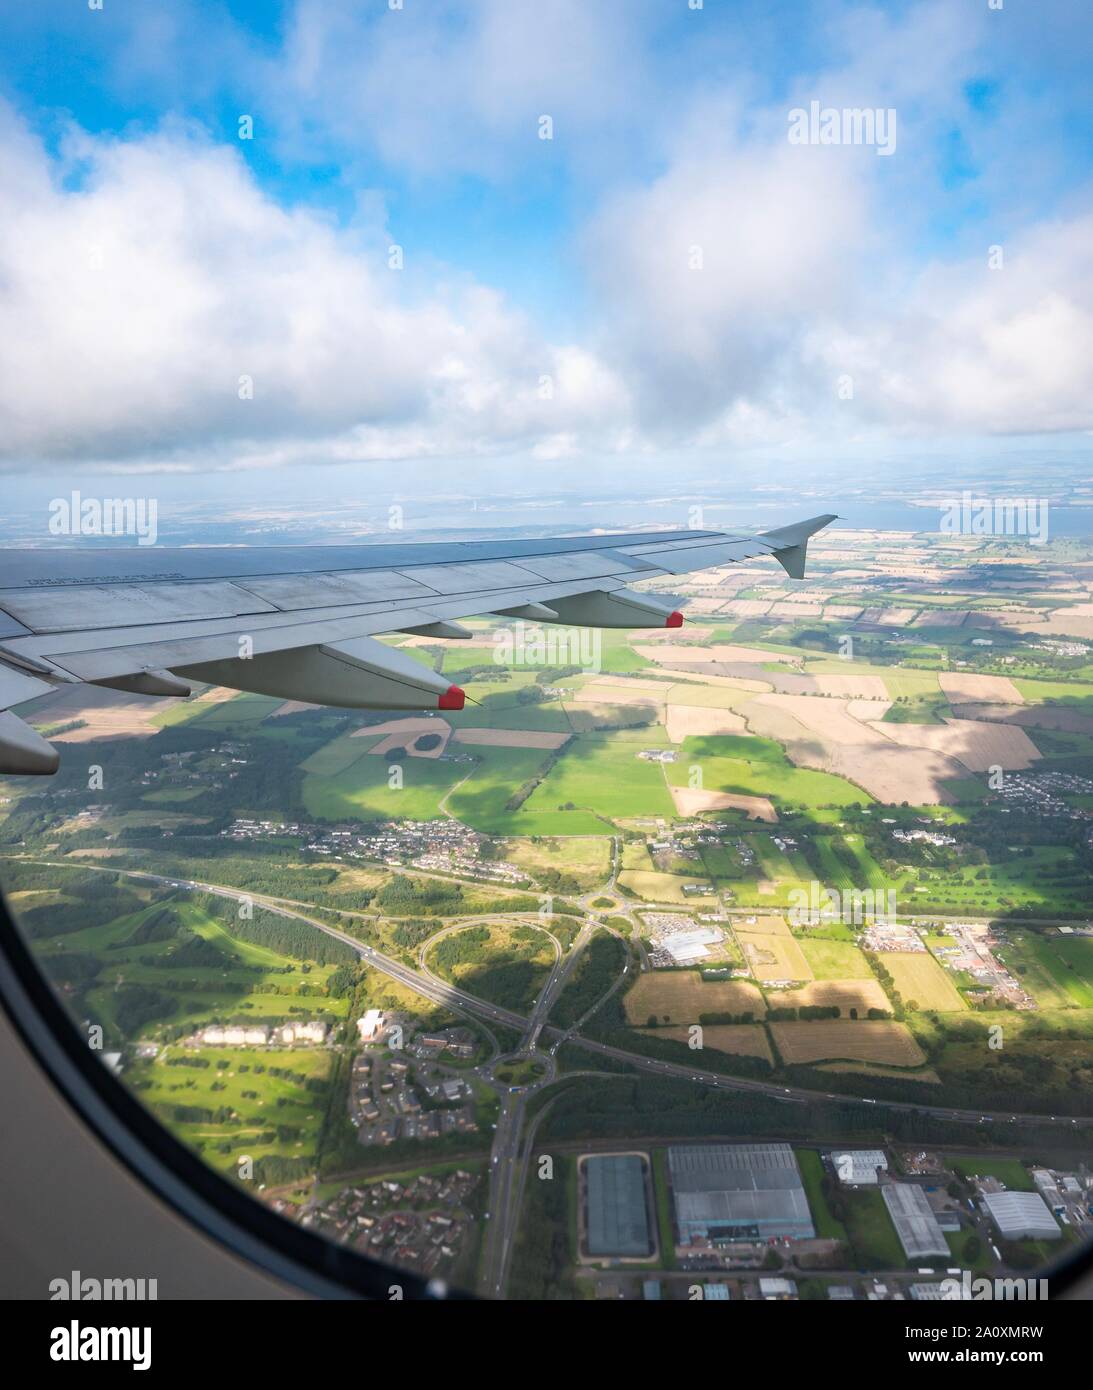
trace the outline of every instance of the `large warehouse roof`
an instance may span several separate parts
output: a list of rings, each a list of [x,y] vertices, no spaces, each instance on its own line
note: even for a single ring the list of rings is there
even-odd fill
[[[812,1237],[815,1233],[796,1158],[789,1144],[673,1146],[669,1151],[669,1167],[681,1240],[686,1241],[697,1235],[722,1236],[739,1235]]]
[[[988,1194],[982,1198],[983,1204],[1003,1237],[1007,1239],[1031,1238],[1036,1239],[1055,1239],[1061,1237],[1061,1229],[1039,1192],[1021,1192],[1007,1191]]]
[[[949,1256],[950,1250],[923,1189],[913,1183],[890,1183],[882,1186],[881,1191],[901,1244],[908,1259],[917,1259]]]
[[[643,1163],[640,1157],[632,1155],[591,1156],[585,1160],[587,1187],[587,1246],[589,1255],[609,1255],[627,1257],[645,1256],[653,1253],[647,1209]]]

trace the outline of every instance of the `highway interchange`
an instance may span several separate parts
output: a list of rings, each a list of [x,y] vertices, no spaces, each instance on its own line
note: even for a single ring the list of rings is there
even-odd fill
[[[308,912],[305,904],[198,880],[175,879],[167,875],[103,867],[103,871],[152,882],[162,886],[208,893],[238,902],[250,902],[288,918],[303,922],[350,946],[365,963],[429,1001],[480,1023],[492,1041],[492,1057],[477,1070],[499,1092],[500,1110],[491,1148],[486,1230],[479,1291],[498,1298],[504,1294],[526,1174],[540,1112],[527,1133],[525,1122],[528,1101],[537,1091],[580,1073],[559,1074],[555,1055],[564,1041],[591,1053],[589,1072],[595,1073],[596,1056],[660,1077],[686,1081],[717,1091],[758,1093],[792,1106],[823,1099],[976,1124],[998,1121],[1027,1127],[1059,1122],[1055,1115],[989,1112],[827,1093],[737,1077],[650,1057],[582,1035],[579,1027],[623,984],[623,973],[585,1015],[567,1030],[547,1023],[549,1015],[594,931],[604,925],[590,914],[567,951],[546,925],[538,924],[554,945],[555,960],[530,1014],[526,1016],[486,1001],[437,977],[424,963],[430,945],[471,923],[444,926],[419,947],[417,968],[409,966]],[[533,1058],[542,1064],[542,1076],[527,1085],[510,1086],[493,1079],[492,1072],[499,1061],[526,1061]],[[490,1024],[517,1032],[521,1042],[504,1055]],[[1067,1124],[1084,1129],[1093,1126],[1093,1117],[1068,1117]],[[550,1046],[540,1051],[539,1042],[546,1039]],[[523,918],[524,925],[536,926],[536,921]],[[634,968],[628,955],[625,970]]]

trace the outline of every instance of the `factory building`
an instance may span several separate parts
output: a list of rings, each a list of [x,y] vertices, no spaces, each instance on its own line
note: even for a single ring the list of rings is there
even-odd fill
[[[1007,1240],[1030,1239],[1059,1239],[1062,1231],[1039,1192],[1006,1191],[982,1196],[982,1204],[1001,1236]]]
[[[877,1185],[880,1173],[886,1173],[888,1168],[886,1155],[880,1150],[845,1150],[831,1152],[831,1160],[836,1175],[843,1184],[848,1186]]]
[[[949,1258],[950,1250],[923,1189],[913,1183],[889,1183],[882,1186],[881,1192],[897,1234],[908,1260],[919,1260],[933,1258]]]
[[[813,1238],[815,1231],[796,1158],[789,1144],[774,1144],[673,1146],[669,1150],[669,1173],[680,1245],[722,1244],[729,1241],[783,1238]]]
[[[628,1258],[646,1257],[654,1253],[646,1194],[645,1164],[638,1154],[590,1155],[583,1162],[586,1191],[587,1231],[586,1242],[588,1255]]]

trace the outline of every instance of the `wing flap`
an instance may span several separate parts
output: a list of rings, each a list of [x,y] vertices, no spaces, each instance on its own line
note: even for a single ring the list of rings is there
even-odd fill
[[[223,665],[219,682],[245,689],[309,689],[295,698],[356,705],[389,698],[393,707],[422,708],[397,701],[422,698],[421,673],[426,672],[427,699],[450,698],[424,666],[409,672],[391,667],[391,649],[368,641],[377,634],[414,629],[438,634],[459,618],[487,613],[610,626],[682,621],[658,598],[627,592],[626,583],[772,555],[795,577],[803,572],[807,540],[835,517],[821,516],[752,537],[693,531],[529,540],[337,547],[156,549],[155,553],[69,549],[0,551],[0,710],[75,679],[162,694],[174,689],[172,672],[194,675]],[[14,716],[4,716],[0,771],[50,771],[56,763],[52,748]],[[381,664],[368,671],[362,651]],[[350,699],[332,698],[344,686]]]

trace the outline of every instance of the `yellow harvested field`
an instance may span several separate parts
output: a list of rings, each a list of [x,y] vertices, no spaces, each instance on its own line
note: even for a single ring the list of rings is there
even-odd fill
[[[738,935],[738,942],[742,949],[747,964],[753,975],[760,981],[792,980],[813,981],[813,972],[804,955],[797,940],[790,935],[764,934],[753,933]]]
[[[1042,756],[1022,727],[1006,724],[954,719],[947,719],[943,725],[879,724],[875,726],[891,741],[907,748],[926,749],[957,760],[970,771],[986,771],[996,765],[1008,770],[1026,769]]]
[[[985,704],[953,705],[954,714],[959,718],[972,720],[984,719],[1034,728],[1050,729],[1068,732],[1093,734],[1093,715],[1085,714],[1075,708],[1037,704],[1016,706]]]
[[[1024,700],[1018,689],[1009,678],[995,675],[953,672],[941,672],[938,677],[940,686],[945,695],[955,702],[976,701],[1016,705],[1024,704]]]
[[[823,609],[819,603],[812,604],[785,600],[781,600],[771,604],[770,614],[775,617],[788,617],[797,619],[820,618]]]
[[[665,723],[667,735],[671,742],[680,743],[687,737],[700,736],[716,736],[726,734],[747,734],[746,725],[743,717],[733,711],[703,706],[669,703],[666,710]]]
[[[938,804],[945,801],[944,781],[965,776],[965,766],[958,760],[926,746],[901,747],[898,740],[887,737],[878,723],[867,723],[853,717],[845,700],[769,693],[760,695],[741,708],[751,732],[779,740],[793,764],[840,775],[860,786],[882,803]],[[930,727],[883,725],[885,729]]]
[[[618,674],[596,675],[582,687],[582,692],[609,691],[609,698],[614,700],[618,691],[629,691],[653,695],[659,699],[664,697],[670,687],[666,685],[663,679],[655,678],[634,677]]]
[[[769,1026],[779,1053],[787,1064],[840,1060],[870,1062],[899,1067],[917,1067],[925,1063],[925,1057],[911,1033],[904,1024],[890,1021],[817,1021],[809,1022],[773,1023]]]
[[[967,1006],[946,972],[934,956],[926,952],[885,952],[880,955],[880,960],[892,976],[895,985],[905,1004],[912,1000],[922,1011],[955,1012],[964,1010]]]
[[[794,1007],[835,1006],[839,1008],[843,1017],[849,1018],[851,1009],[856,1009],[860,1018],[864,1018],[870,1008],[882,1009],[891,1012],[892,1006],[879,982],[874,979],[818,980],[797,989],[773,991],[767,992],[768,1007]]]
[[[765,615],[771,606],[769,601],[739,599],[727,602],[722,611],[726,614],[734,617],[747,618]]]
[[[731,1055],[760,1057],[769,1062],[773,1061],[768,1038],[764,1027],[760,1024],[745,1024],[741,1025],[702,1025],[701,1041],[703,1047],[695,1049],[695,1060],[699,1063],[703,1050],[711,1050]],[[669,1039],[688,1044],[692,1041],[689,1028],[682,1026],[669,1026],[651,1030],[641,1030],[646,1036]]]
[[[914,608],[906,607],[884,608],[873,620],[876,624],[884,626],[907,627],[917,615],[919,610]]]
[[[51,741],[78,743],[99,739],[131,737],[149,737],[159,732],[158,726],[151,722],[167,705],[180,702],[157,700],[85,686],[70,686],[44,698],[27,717],[27,722],[39,729],[79,719],[85,722],[83,727],[49,735]]]
[[[766,1007],[759,989],[751,982],[735,980],[703,981],[698,971],[665,970],[642,973],[623,1001],[627,1020],[631,1025],[644,1026],[652,1015],[660,1022],[688,1025],[700,1022],[700,1015],[724,1013],[739,1015],[750,1011],[757,1021],[766,1017]]]
[[[461,728],[455,732],[454,737],[457,742],[472,745],[525,748],[553,749],[562,745],[569,736],[565,732],[480,728]]]
[[[195,696],[195,700],[205,703],[223,703],[236,697],[240,692],[232,688],[220,686],[210,686]]]
[[[1058,610],[1044,626],[1044,631],[1053,634],[1076,637],[1086,639],[1093,638],[1093,617],[1073,614],[1071,610]]]
[[[886,697],[881,699],[852,699],[847,702],[847,712],[853,719],[863,722],[881,721],[894,701]]]
[[[702,813],[727,809],[741,810],[750,817],[773,823],[777,822],[778,816],[770,800],[762,797],[672,786],[670,790],[679,816],[688,817]]]
[[[380,736],[375,744],[366,751],[371,755],[384,755],[397,748],[405,748],[414,757],[437,758],[444,752],[452,731],[450,725],[442,719],[412,717],[387,721],[380,725],[365,726],[354,731],[351,737]],[[413,746],[416,739],[427,734],[438,735],[441,741],[435,748],[418,752]]]
[[[676,677],[675,683],[670,686],[670,699],[675,702],[700,704],[705,699],[712,699],[709,693],[711,688],[745,694],[766,692],[772,688],[770,679],[753,678],[746,676],[732,676],[709,672],[697,667],[683,667],[680,672],[660,672],[665,677]],[[756,667],[748,669],[760,670]]]
[[[819,673],[813,677],[820,692],[826,696],[841,697],[864,701],[888,701],[888,691],[882,679],[878,676],[847,674],[831,674]]]

